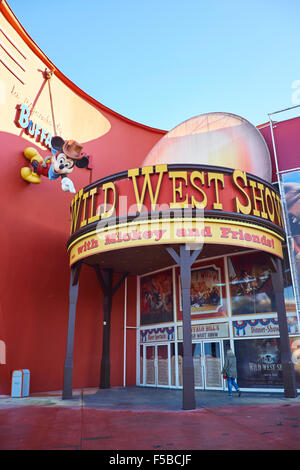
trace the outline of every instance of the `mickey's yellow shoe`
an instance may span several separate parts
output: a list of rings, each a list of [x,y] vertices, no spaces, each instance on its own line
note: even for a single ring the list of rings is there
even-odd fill
[[[24,167],[22,168],[21,169],[21,177],[26,181],[30,183],[37,184],[39,184],[41,181],[41,177],[37,174],[31,171],[32,170],[28,167]]]
[[[29,147],[24,150],[24,155],[27,159],[31,161],[34,160],[38,161],[39,163],[43,163],[44,160],[43,159],[39,153],[35,148]]]

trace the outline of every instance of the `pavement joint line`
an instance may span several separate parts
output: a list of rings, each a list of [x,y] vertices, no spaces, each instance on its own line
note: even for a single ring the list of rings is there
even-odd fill
[[[73,391],[73,398],[70,400],[62,400],[60,392],[48,392],[33,394],[28,397],[19,398],[15,398],[8,396],[0,396],[0,409],[5,409],[14,407],[39,406],[54,406],[76,408],[92,408],[100,410],[107,410],[153,412],[193,412],[211,408],[222,408],[228,406],[236,407],[237,406],[279,405],[286,407],[300,403],[300,398],[299,394],[296,398],[288,398],[278,393],[258,392],[243,392],[241,397],[234,396],[229,401],[226,391],[208,391],[196,390],[196,408],[192,410],[182,410],[182,389],[173,390],[157,388],[154,395],[153,390],[147,387],[113,387],[105,391],[93,388]],[[170,400],[170,396],[174,396],[174,401]]]

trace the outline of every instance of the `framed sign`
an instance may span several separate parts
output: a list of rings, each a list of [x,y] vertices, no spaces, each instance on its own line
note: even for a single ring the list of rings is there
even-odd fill
[[[224,275],[223,261],[214,260],[211,264],[201,265],[191,270],[191,292],[190,296],[191,302],[191,314],[193,318],[206,318],[223,316],[227,316],[226,307],[226,299]],[[179,295],[179,312],[178,319],[181,319],[182,305],[182,294],[181,287],[180,276],[178,273]]]
[[[206,324],[192,325],[191,328],[192,340],[201,340],[225,338],[229,337],[229,327],[228,323],[217,323],[213,324]],[[181,324],[178,328],[178,341],[183,341],[183,328]]]
[[[169,270],[141,278],[141,293],[140,304],[141,306],[140,325],[164,323],[173,321],[173,304],[172,271]]]
[[[279,388],[283,387],[282,368],[280,357],[280,343],[279,338],[269,338],[267,339],[256,339],[236,340],[234,344],[237,361],[237,368],[238,382],[240,387],[255,388]]]

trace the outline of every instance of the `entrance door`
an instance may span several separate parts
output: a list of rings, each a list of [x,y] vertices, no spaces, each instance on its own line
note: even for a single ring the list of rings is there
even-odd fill
[[[155,350],[155,346],[150,345],[146,345],[148,346],[145,346],[145,365],[144,369],[145,379],[145,384],[147,385],[151,385],[155,386],[156,384],[156,375],[155,371],[156,367]]]
[[[192,344],[193,361],[194,369],[194,383],[196,389],[210,389],[223,390],[223,380],[221,372],[222,368],[222,354],[221,341],[203,341]],[[178,342],[178,384],[180,387],[184,384],[182,382],[183,364],[183,344]]]
[[[144,357],[145,361],[144,374],[144,381],[145,385],[159,386],[164,387],[170,387],[170,344],[157,344],[155,345],[145,345]]]
[[[158,345],[156,346],[157,368],[157,382],[156,382],[158,386],[166,386],[168,387],[170,383],[170,372],[169,359],[170,355],[169,350],[169,344],[165,344],[163,345]]]
[[[206,389],[223,389],[223,381],[221,373],[222,369],[221,346],[220,341],[207,342],[203,342],[204,352],[205,386]]]
[[[203,368],[204,370],[203,352],[202,343],[193,343],[192,346],[193,359],[194,371],[194,383],[196,388],[203,389],[204,387],[204,373]]]

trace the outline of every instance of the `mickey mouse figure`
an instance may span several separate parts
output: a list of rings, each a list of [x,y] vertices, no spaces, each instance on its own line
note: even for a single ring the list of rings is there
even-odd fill
[[[51,180],[61,179],[62,191],[68,191],[72,193],[76,193],[74,185],[72,181],[68,176],[73,170],[76,165],[79,168],[86,168],[89,163],[89,157],[81,152],[83,147],[78,142],[71,140],[64,141],[61,137],[56,136],[51,139],[51,148],[52,156],[48,156],[44,160],[35,148],[29,147],[24,150],[24,155],[30,162],[30,167],[23,167],[21,170],[21,176],[26,182],[37,184],[41,182],[41,175],[48,177]]]

